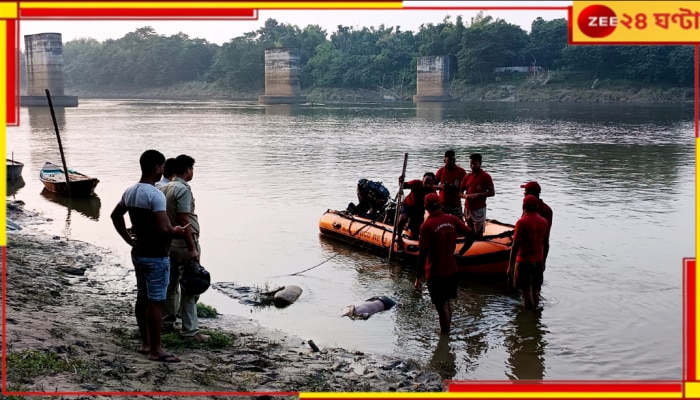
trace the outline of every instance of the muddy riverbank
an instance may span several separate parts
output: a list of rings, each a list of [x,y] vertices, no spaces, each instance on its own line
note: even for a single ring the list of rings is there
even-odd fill
[[[233,316],[201,319],[202,329],[215,339],[206,345],[184,342],[174,334],[164,336],[165,348],[182,359],[181,363],[173,364],[153,362],[137,352],[139,341],[133,313],[135,290],[125,292],[90,278],[90,272],[97,271],[113,262],[108,251],[84,242],[49,236],[36,230],[36,225],[42,223],[40,216],[20,204],[8,202],[7,216],[22,229],[16,230],[8,223],[6,262],[7,390],[13,392],[202,392],[240,392],[250,392],[252,396],[285,392],[398,391],[442,391],[443,383],[440,375],[410,359],[390,358],[336,348],[325,348],[315,351],[305,340],[262,327],[250,319]]]

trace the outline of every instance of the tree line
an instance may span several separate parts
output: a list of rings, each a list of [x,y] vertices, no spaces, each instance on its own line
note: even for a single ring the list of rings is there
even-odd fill
[[[449,56],[452,80],[468,84],[494,82],[502,76],[494,71],[497,67],[526,66],[547,71],[558,71],[576,79],[615,79],[685,86],[692,86],[694,82],[694,46],[568,46],[567,41],[568,30],[566,19],[545,20],[538,18],[533,21],[529,33],[517,26],[481,13],[466,23],[459,15],[454,21],[448,16],[439,24],[422,24],[417,32],[403,31],[400,27],[356,28],[340,25],[330,35],[318,25],[309,25],[303,28],[268,19],[262,27],[219,45],[181,33],[169,36],[160,35],[151,27],[143,27],[120,38],[99,42],[93,39],[72,40],[64,44],[64,79],[66,88],[135,88],[162,87],[184,82],[208,82],[228,90],[259,91],[264,90],[264,51],[270,48],[298,48],[300,53],[300,80],[302,89],[323,88],[350,88],[373,89],[378,87],[416,89],[416,59],[421,56]]]

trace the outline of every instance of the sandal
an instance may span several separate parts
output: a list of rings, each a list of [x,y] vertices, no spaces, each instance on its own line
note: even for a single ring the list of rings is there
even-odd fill
[[[169,354],[163,354],[154,359],[154,358],[149,357],[148,359],[151,361],[161,362],[172,363],[178,363],[182,361],[177,357]]]
[[[193,340],[202,342],[204,341],[208,341],[210,338],[210,336],[199,333],[196,334],[191,336],[182,336],[185,338]]]

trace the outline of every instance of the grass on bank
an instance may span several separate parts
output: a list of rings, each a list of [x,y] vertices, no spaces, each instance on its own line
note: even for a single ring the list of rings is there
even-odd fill
[[[197,303],[197,314],[198,318],[217,318],[219,314],[217,310],[213,307],[202,303]]]
[[[89,379],[96,371],[96,367],[81,359],[70,356],[70,348],[65,354],[59,354],[55,352],[31,349],[19,352],[14,352],[7,354],[6,360],[7,380],[16,383],[31,383],[33,379],[40,376],[53,375],[64,372],[73,374],[77,374],[83,379]]]
[[[219,349],[233,346],[233,337],[228,334],[211,330],[201,330],[201,333],[210,336],[209,340],[202,342],[182,337],[178,332],[168,333],[162,333],[161,338],[163,347],[170,349]],[[134,345],[133,341],[141,339],[138,329],[128,329],[120,327],[111,327],[110,332],[114,337],[116,343],[121,347],[127,349],[131,349]],[[198,318],[216,318],[219,314],[215,308],[205,304],[197,303],[197,312]]]

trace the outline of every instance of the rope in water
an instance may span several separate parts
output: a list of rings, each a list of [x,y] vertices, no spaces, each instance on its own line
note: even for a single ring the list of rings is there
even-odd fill
[[[306,272],[319,266],[329,261],[334,258],[340,254],[340,252],[336,252],[334,255],[328,258],[320,263],[313,266],[304,270],[291,274],[289,274],[289,276],[293,276]]]

